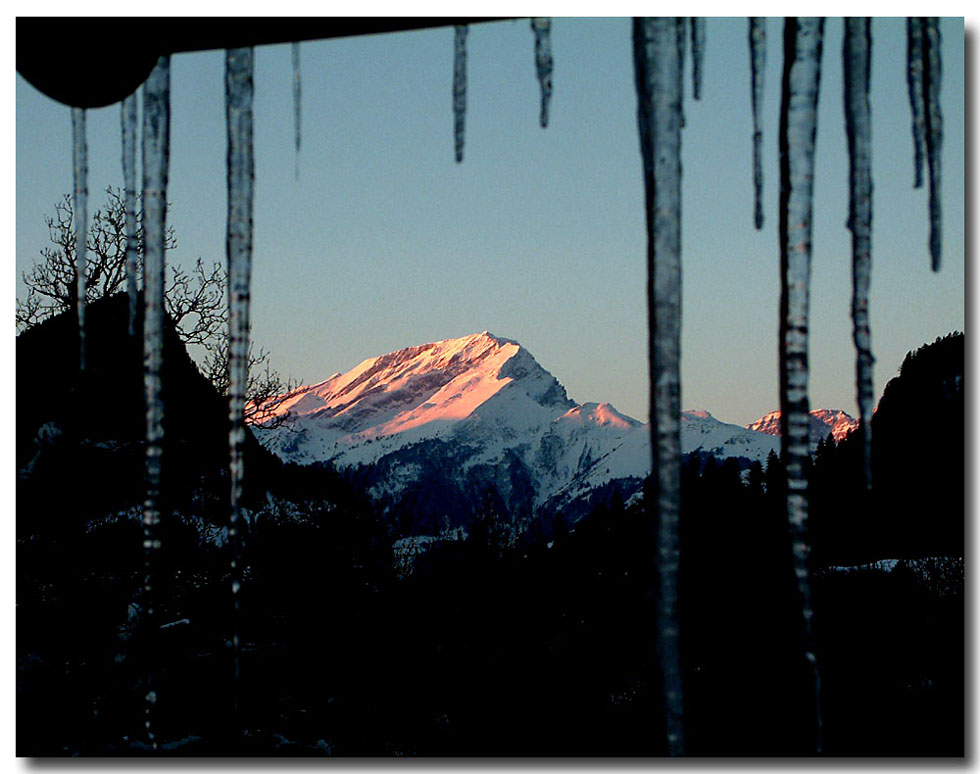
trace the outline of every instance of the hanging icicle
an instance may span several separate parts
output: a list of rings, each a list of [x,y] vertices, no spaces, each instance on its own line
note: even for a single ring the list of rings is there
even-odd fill
[[[297,181],[299,174],[299,161],[301,141],[301,80],[300,57],[300,46],[299,42],[293,42],[291,46],[293,82],[292,86],[293,96],[294,118],[295,164],[295,174]]]
[[[454,50],[453,99],[455,148],[455,158],[457,163],[461,163],[463,156],[466,102],[466,40],[468,29],[466,25],[454,25]]]
[[[780,177],[780,243],[781,265],[780,370],[781,448],[787,476],[787,515],[793,551],[795,573],[805,627],[805,657],[812,671],[815,705],[816,751],[822,750],[822,731],[819,670],[814,648],[813,615],[808,565],[809,549],[807,533],[807,466],[809,454],[808,339],[814,160],[824,20],[809,18],[787,18],[784,24],[784,63],[779,133]]]
[[[686,48],[688,19],[685,17],[678,17],[676,21],[675,29],[677,38],[676,41],[680,65],[680,76],[683,84],[686,56]],[[683,102],[682,100],[680,108],[680,125],[682,129],[686,126],[686,117]]]
[[[920,188],[923,182],[925,119],[925,96],[923,87],[924,69],[922,19],[912,17],[906,20],[907,36],[907,80],[912,119],[912,133],[914,149],[914,188]]]
[[[865,18],[846,18],[844,23],[843,65],[844,69],[844,104],[850,164],[849,180],[850,200],[848,225],[852,234],[852,276],[853,286],[851,310],[856,351],[857,400],[863,437],[862,468],[865,488],[871,488],[871,421],[874,397],[869,305],[871,270],[872,185],[871,168],[871,109],[869,95],[871,56],[871,42],[870,21]]]
[[[154,588],[155,557],[161,546],[158,531],[161,513],[161,481],[164,433],[163,428],[164,411],[161,374],[163,365],[166,219],[166,202],[169,163],[170,85],[170,56],[164,56],[159,60],[144,84],[143,103],[143,177],[144,289],[145,300],[144,323],[144,379],[146,414],[146,495],[143,514],[145,573],[143,592],[146,630],[151,638],[155,627]],[[146,716],[145,722],[149,741],[155,750],[157,745],[151,722],[156,696],[152,672],[147,675]]]
[[[705,40],[706,36],[705,19],[701,17],[691,17],[691,26],[692,64],[693,94],[694,100],[700,100],[702,87]]]
[[[941,74],[941,39],[938,18],[929,17],[924,20],[923,37],[924,70],[923,87],[925,98],[925,141],[929,172],[929,210],[930,228],[929,245],[933,271],[938,271],[941,263],[941,155],[943,140],[943,124],[940,100]]]
[[[941,72],[941,38],[938,21],[935,17],[907,19],[907,79],[912,118],[912,130],[914,150],[915,188],[922,187],[924,158],[928,160],[929,172],[929,219],[930,223],[929,246],[932,270],[938,272],[941,262],[941,155],[943,139],[943,124],[940,100]]]
[[[537,77],[539,81],[541,90],[540,124],[543,129],[548,126],[549,106],[552,90],[552,81],[553,61],[550,36],[551,24],[550,18],[533,18],[530,23],[535,39],[535,61]]]
[[[764,80],[766,57],[766,18],[752,17],[749,20],[749,37],[751,80],[751,95],[753,134],[753,176],[754,198],[754,221],[756,230],[762,230],[764,223],[764,219],[762,198],[763,191],[762,150],[762,104],[764,92]]]
[[[137,314],[138,294],[137,275],[139,270],[136,219],[136,98],[135,93],[125,98],[121,106],[122,164],[124,187],[124,207],[125,223],[124,230],[126,242],[126,267],[127,289],[129,303],[128,326],[129,336],[135,336],[135,323]]]
[[[239,639],[239,596],[242,578],[240,562],[241,500],[243,491],[245,430],[244,411],[248,373],[248,363],[251,265],[252,259],[252,222],[254,183],[253,125],[253,84],[254,52],[252,48],[239,48],[226,51],[226,114],[228,147],[227,192],[227,239],[229,334],[228,358],[230,435],[229,448],[231,491],[229,533],[231,556],[231,589],[234,607],[234,622],[231,642],[236,685],[239,673],[240,644]]]
[[[638,107],[638,124],[644,172],[648,249],[648,301],[650,337],[651,441],[657,495],[655,501],[658,527],[657,552],[660,591],[657,617],[659,660],[662,672],[668,753],[673,756],[684,755],[685,741],[679,644],[678,605],[680,457],[681,197],[681,135],[683,76],[681,37],[684,29],[681,21],[672,18],[634,19],[634,60]]]
[[[86,361],[85,312],[87,284],[87,177],[88,173],[86,127],[86,114],[84,108],[71,108],[73,147],[73,210],[76,240],[75,245],[75,284],[76,302],[79,336],[79,369],[85,371]]]

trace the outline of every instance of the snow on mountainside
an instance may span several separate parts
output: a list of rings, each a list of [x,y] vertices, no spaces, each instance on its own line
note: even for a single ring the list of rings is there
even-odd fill
[[[486,332],[417,346],[365,360],[350,371],[293,391],[274,411],[289,414],[281,427],[253,427],[260,442],[285,460],[302,464],[328,460],[342,469],[373,463],[381,472],[371,487],[376,495],[398,494],[413,486],[425,487],[433,478],[466,481],[473,492],[489,485],[503,489],[510,506],[539,506],[554,498],[561,500],[578,497],[609,481],[624,478],[643,479],[651,469],[649,426],[621,413],[608,403],[576,403],[569,399],[562,385],[518,343]],[[780,441],[772,435],[719,421],[706,412],[687,412],[681,421],[682,451],[764,460]]]
[[[829,432],[837,443],[858,426],[859,421],[841,410],[829,409],[817,409],[810,411],[810,445],[814,450],[818,441],[826,438]],[[781,412],[777,410],[768,413],[755,422],[748,425],[748,429],[754,430],[775,436],[780,436],[780,424]]]
[[[681,450],[684,455],[698,453],[719,458],[735,457],[765,462],[771,451],[779,451],[779,438],[736,425],[722,422],[705,410],[681,412]],[[630,478],[642,479],[651,472],[652,462],[650,439],[650,425],[641,426],[609,454],[597,461],[595,465],[582,473],[555,495],[561,500],[573,500],[611,480]]]
[[[687,454],[696,451],[705,454],[712,454],[717,457],[741,457],[764,462],[772,450],[779,451],[779,441],[752,429],[720,421],[704,410],[683,412],[681,418],[681,439],[682,453]]]
[[[261,442],[286,460],[301,463],[330,459],[340,467],[374,462],[391,451],[425,439],[449,438],[464,428],[469,436],[488,436],[499,429],[502,441],[537,427],[576,406],[567,396],[563,387],[516,342],[484,333],[413,347],[366,360],[347,373],[336,375],[315,385],[298,388],[274,410],[276,414],[290,414],[283,428],[267,431],[256,428]]]

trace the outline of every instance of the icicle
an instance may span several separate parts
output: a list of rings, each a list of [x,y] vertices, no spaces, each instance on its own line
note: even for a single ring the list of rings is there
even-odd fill
[[[863,436],[863,474],[865,486],[871,488],[871,421],[874,396],[869,307],[869,294],[871,275],[872,179],[871,174],[871,110],[869,98],[871,55],[870,20],[848,17],[844,22],[843,64],[844,68],[844,104],[850,162],[850,204],[848,225],[852,233],[852,277],[853,283],[852,304],[853,336],[857,353],[856,371],[857,381],[857,399]]]
[[[457,163],[461,162],[463,157],[466,99],[466,40],[468,29],[466,25],[455,25],[453,91],[454,130],[455,140],[455,158]]]
[[[912,131],[914,150],[914,188],[920,188],[923,183],[924,137],[925,131],[925,96],[923,87],[924,71],[923,42],[923,34],[921,18],[907,18],[907,79],[912,119]]]
[[[941,260],[941,156],[943,140],[943,122],[940,102],[941,70],[941,39],[938,18],[929,17],[924,20],[923,39],[924,68],[923,89],[925,97],[925,141],[929,172],[929,207],[930,229],[929,244],[933,271],[939,271]]]
[[[125,98],[121,105],[122,163],[125,203],[126,273],[129,304],[128,330],[131,337],[135,335],[135,323],[137,312],[138,295],[137,276],[139,268],[138,263],[138,249],[136,233],[136,166],[135,162],[136,146],[136,98],[135,93]]]
[[[85,371],[85,352],[86,348],[85,333],[85,314],[87,283],[87,177],[88,173],[86,129],[86,116],[84,108],[71,108],[73,146],[73,209],[76,238],[75,249],[76,269],[76,304],[79,334],[79,369]]]
[[[808,348],[808,320],[814,161],[823,28],[823,19],[787,18],[784,29],[784,62],[779,140],[780,152],[780,237],[781,271],[780,368],[781,444],[787,476],[787,515],[792,543],[796,580],[800,596],[806,636],[805,655],[812,671],[815,704],[816,750],[822,750],[822,731],[819,670],[814,648],[813,617],[808,565],[807,518],[808,510],[806,464],[809,459]]]
[[[688,21],[686,17],[681,17],[676,19],[676,31],[677,39],[676,41],[679,54],[680,66],[680,76],[683,83],[685,61],[686,63],[686,50],[687,28]],[[682,129],[686,126],[686,117],[682,100],[680,110],[680,125]]]
[[[155,617],[153,583],[156,553],[162,546],[157,532],[161,514],[160,496],[164,432],[163,423],[164,409],[161,386],[163,354],[166,217],[166,202],[169,160],[170,86],[170,56],[160,58],[144,84],[143,103],[143,156],[144,310],[144,377],[146,416],[146,497],[143,512],[145,572],[143,592],[147,631],[152,633]],[[155,750],[157,746],[151,723],[153,704],[148,698],[146,706],[148,737]],[[152,674],[147,675],[148,696],[154,696]]]
[[[766,18],[752,17],[749,20],[749,39],[751,74],[751,94],[753,133],[753,175],[754,197],[754,220],[756,230],[762,230],[764,223],[762,198],[763,188],[762,153],[762,130],[761,115],[764,90],[764,80],[766,57]]]
[[[915,188],[921,187],[923,182],[923,159],[927,156],[929,167],[929,216],[930,224],[929,247],[933,271],[939,271],[941,260],[941,154],[943,139],[943,122],[939,99],[941,80],[941,38],[937,18],[908,18],[907,23],[907,78],[912,117],[912,131],[914,148]]]
[[[694,100],[700,100],[703,80],[703,66],[706,31],[705,26],[705,19],[701,17],[691,17],[691,34],[692,56],[693,96]]]
[[[239,48],[226,51],[226,113],[228,146],[227,193],[227,248],[229,307],[229,342],[228,353],[230,434],[229,447],[231,490],[229,536],[231,555],[231,585],[234,602],[234,628],[232,647],[236,684],[239,672],[239,595],[242,577],[240,563],[240,532],[241,500],[243,491],[245,430],[244,409],[248,375],[249,313],[252,248],[252,223],[254,179],[253,132],[253,81],[254,53],[252,48]]]
[[[663,681],[667,744],[669,755],[684,755],[685,745],[678,620],[680,433],[681,219],[681,134],[683,78],[682,52],[678,40],[684,29],[681,22],[672,18],[634,19],[634,60],[638,107],[638,125],[644,173],[648,247],[648,300],[650,335],[651,441],[657,492],[655,503],[658,527],[658,562],[660,593],[657,619],[659,655]]]
[[[299,175],[299,160],[301,141],[301,80],[300,57],[300,44],[294,41],[291,46],[292,54],[293,88],[294,122],[295,157],[295,175],[297,180]]]
[[[547,127],[549,114],[549,103],[552,91],[552,81],[553,61],[550,36],[551,22],[550,18],[532,18],[530,24],[535,37],[535,60],[537,76],[541,89],[540,123],[542,128]]]

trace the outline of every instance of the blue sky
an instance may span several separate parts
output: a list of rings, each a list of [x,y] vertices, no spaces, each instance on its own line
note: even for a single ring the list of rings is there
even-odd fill
[[[557,19],[553,22],[554,82],[550,126],[540,129],[532,34],[526,20],[474,25],[469,34],[466,146],[463,164],[453,161],[451,94],[453,33],[446,28],[302,44],[303,118],[299,180],[294,174],[290,46],[262,47],[256,57],[256,178],[253,335],[280,371],[310,383],[396,348],[487,330],[523,343],[578,401],[605,400],[641,420],[647,417],[644,216],[629,19]],[[765,229],[752,228],[751,125],[745,19],[708,19],[703,100],[687,100],[684,136],[684,316],[682,404],[743,425],[778,406],[778,169],[777,138],[782,23],[770,18],[765,105]],[[912,147],[904,68],[904,21],[875,19],[872,77],[874,207],[872,329],[878,394],[908,350],[964,325],[963,21],[944,19],[944,267],[938,275],[928,269],[926,189],[913,190]],[[850,319],[850,236],[847,230],[847,157],[841,103],[841,20],[829,19],[826,30],[818,138],[811,322],[811,406],[855,410]],[[172,65],[171,222],[179,239],[170,261],[224,260],[225,208],[223,54],[210,52],[175,55]],[[40,94],[18,76],[16,87],[16,270],[27,270],[48,239],[43,217],[71,187],[70,110]],[[121,185],[118,107],[88,111],[91,207],[99,205],[104,187]]]

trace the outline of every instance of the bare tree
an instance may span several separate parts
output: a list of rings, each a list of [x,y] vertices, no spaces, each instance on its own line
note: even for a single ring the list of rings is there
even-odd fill
[[[223,396],[228,390],[227,352],[227,273],[225,267],[217,262],[207,265],[199,257],[190,271],[178,264],[169,264],[165,297],[168,315],[173,320],[178,335],[185,344],[204,349],[200,369]],[[18,333],[62,312],[75,309],[77,296],[74,217],[71,194],[66,194],[55,205],[55,215],[45,217],[52,246],[43,247],[31,270],[21,275],[28,291],[26,298],[16,300],[16,325]],[[125,199],[121,190],[108,187],[106,205],[94,213],[87,232],[87,252],[85,285],[86,301],[90,302],[126,289]],[[269,353],[262,348],[256,353],[254,347],[250,349],[246,422],[261,422],[266,426],[282,424],[288,415],[275,412],[295,385],[291,380],[285,380],[271,368]],[[138,207],[136,228],[137,250],[142,258],[143,244],[142,209]],[[173,229],[168,227],[165,247],[171,251],[177,244]]]
[[[64,311],[75,309],[77,296],[77,281],[75,265],[75,228],[71,194],[66,194],[54,206],[54,216],[44,216],[52,246],[41,248],[39,260],[34,261],[32,269],[21,274],[28,291],[26,299],[17,299],[16,318],[18,333]],[[121,191],[110,187],[106,189],[107,200],[105,206],[94,212],[87,231],[87,250],[85,292],[87,302],[124,290],[126,285],[125,201]],[[142,210],[138,208],[136,226],[137,248],[141,256],[143,243]],[[177,245],[173,230],[169,228],[166,237],[166,249],[174,249]]]
[[[283,426],[289,418],[289,411],[279,412],[280,408],[297,386],[293,379],[283,379],[280,374],[271,368],[269,352],[260,347],[257,353],[253,343],[249,347],[248,370],[248,380],[246,388],[245,422],[249,424],[257,424],[269,429]],[[227,349],[227,334],[211,342],[200,369],[222,395],[227,395],[229,384]]]
[[[226,271],[220,263],[213,263],[207,268],[199,257],[193,269],[188,272],[178,265],[173,265],[165,292],[167,313],[174,323],[179,336],[185,344],[202,346],[210,351],[223,337],[227,337],[227,324]]]

